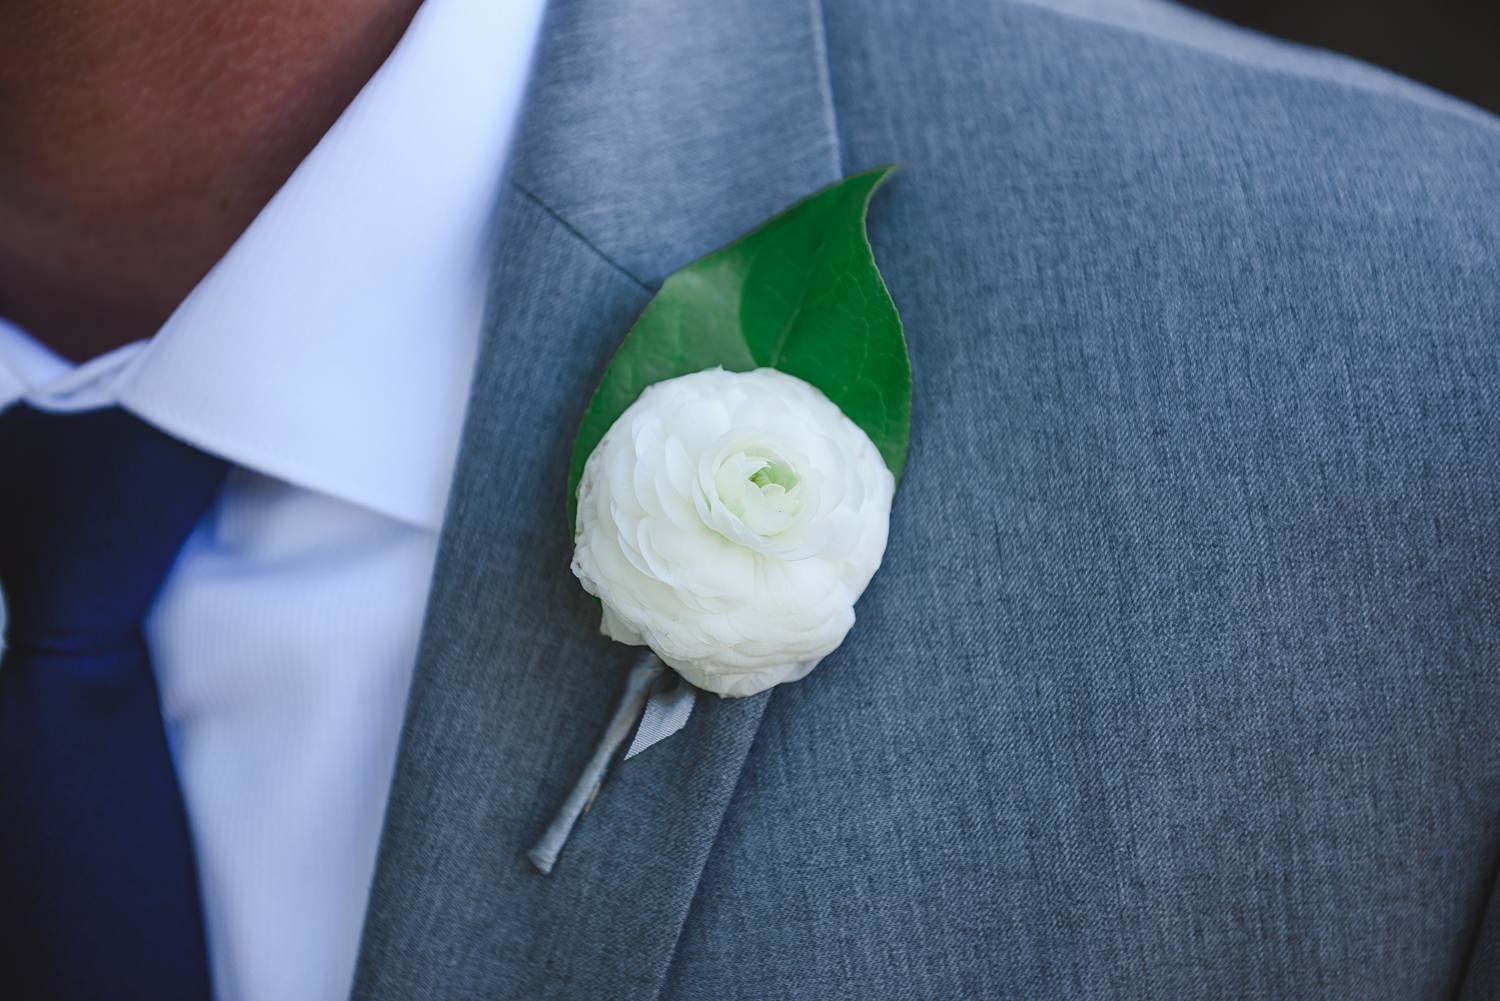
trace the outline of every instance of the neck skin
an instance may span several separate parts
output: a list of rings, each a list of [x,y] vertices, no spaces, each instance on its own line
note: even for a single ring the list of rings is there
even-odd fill
[[[0,0],[0,211],[0,313],[65,357],[78,362],[154,333],[259,212],[389,54],[421,0],[145,0],[104,4],[94,0]]]

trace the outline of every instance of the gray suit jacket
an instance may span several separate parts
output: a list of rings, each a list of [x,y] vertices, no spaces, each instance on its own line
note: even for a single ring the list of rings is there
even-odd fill
[[[1420,999],[1453,996],[1471,964],[1500,841],[1500,123],[1472,108],[1343,59],[1283,46],[1147,0],[552,0],[502,214],[488,328],[429,611],[354,994],[361,999],[828,999],[1091,998]],[[917,391],[912,446],[887,553],[849,641],[808,679],[750,699],[706,702],[683,733],[616,768],[551,877],[536,876],[523,857],[590,753],[634,654],[597,634],[597,609],[568,573],[564,464],[585,401],[615,346],[663,276],[836,177],[886,161],[905,166],[873,205],[871,237],[910,336]],[[1479,955],[1469,996],[1496,997],[1492,960]]]

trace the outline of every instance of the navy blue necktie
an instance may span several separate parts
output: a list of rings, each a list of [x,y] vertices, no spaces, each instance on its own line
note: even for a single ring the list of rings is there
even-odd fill
[[[117,409],[51,415],[20,404],[0,413],[0,587],[6,603],[6,645],[0,660],[0,997],[25,1001],[203,1001],[210,993],[196,870],[184,808],[169,753],[142,624],[178,551],[223,484],[226,465]]]

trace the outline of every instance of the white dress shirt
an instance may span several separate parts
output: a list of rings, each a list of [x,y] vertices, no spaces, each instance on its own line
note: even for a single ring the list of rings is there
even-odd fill
[[[21,331],[0,321],[0,408],[23,399],[41,409],[74,410],[117,404],[179,438],[230,460],[235,467],[218,502],[184,547],[146,627],[197,852],[216,995],[222,1001],[332,1001],[348,994],[479,331],[495,203],[544,0],[426,0],[391,56],[249,228],[154,336],[75,367],[54,356]]]

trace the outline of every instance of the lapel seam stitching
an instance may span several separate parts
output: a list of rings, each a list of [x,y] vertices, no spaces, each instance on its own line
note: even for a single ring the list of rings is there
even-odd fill
[[[844,156],[837,107],[832,86],[831,59],[827,37],[826,0],[808,0],[809,5],[810,25],[817,53],[819,66],[819,85],[824,104],[826,124],[830,136],[833,172],[835,180],[844,176]]]
[[[702,861],[694,878],[692,893],[678,923],[651,997],[652,1001],[660,1001],[675,964],[683,933],[692,916],[714,847],[717,843],[726,817],[744,779],[745,765],[753,749],[766,713],[775,694],[774,689],[768,691],[748,737],[733,785],[723,804]],[[808,0],[808,11],[818,70],[819,87],[830,144],[831,163],[834,181],[843,176],[843,150],[832,84],[831,61],[827,39],[824,0]],[[517,185],[517,189],[546,211],[603,259],[648,291],[655,292],[592,244],[585,237],[531,193]]]
[[[519,194],[549,217],[580,243],[610,267],[649,295],[654,295],[658,289],[636,275],[602,250],[564,217],[539,197],[512,178],[508,183]]]
[[[711,836],[707,839],[707,847],[702,861],[693,880],[693,889],[681,917],[676,926],[671,945],[665,958],[654,990],[651,995],[652,1001],[660,1001],[675,962],[683,931],[692,916],[698,893],[714,847],[718,842],[724,821],[744,779],[745,765],[754,747],[766,712],[775,694],[774,688],[767,692],[746,740],[745,750],[738,764],[734,783],[724,801]]]

